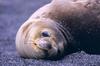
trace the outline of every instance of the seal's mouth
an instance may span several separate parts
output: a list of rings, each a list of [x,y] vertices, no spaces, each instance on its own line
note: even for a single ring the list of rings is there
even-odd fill
[[[33,44],[35,45],[41,50],[42,50],[46,57],[46,54],[48,57],[49,53],[48,55],[49,52],[48,51],[52,48],[45,47],[45,48],[41,46],[37,46],[39,45],[35,43]]]
[[[49,42],[42,40],[40,40],[36,43],[34,43],[38,48],[43,50],[47,51],[51,49],[52,49],[52,44]]]
[[[52,47],[51,49],[44,49],[44,48],[39,47],[36,45],[37,46],[37,50],[36,49],[34,53],[36,54],[36,56],[34,56],[35,58],[49,58],[57,55],[58,52],[58,48],[55,47]],[[37,50],[39,50],[38,52]],[[33,48],[34,48],[34,47]],[[37,52],[36,51],[37,51]]]

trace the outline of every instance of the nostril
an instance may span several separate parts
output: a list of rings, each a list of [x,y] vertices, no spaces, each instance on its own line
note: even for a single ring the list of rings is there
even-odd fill
[[[53,48],[51,46],[51,44],[47,44],[47,48],[49,49]]]
[[[52,46],[51,42],[47,40],[46,40],[43,39],[39,40],[37,44],[39,45],[36,45],[43,49],[48,50],[52,48]]]

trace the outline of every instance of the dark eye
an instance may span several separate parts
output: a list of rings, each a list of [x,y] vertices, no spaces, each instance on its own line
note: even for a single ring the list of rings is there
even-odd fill
[[[42,32],[42,36],[45,37],[50,37],[50,35],[47,31],[43,31],[45,32]]]

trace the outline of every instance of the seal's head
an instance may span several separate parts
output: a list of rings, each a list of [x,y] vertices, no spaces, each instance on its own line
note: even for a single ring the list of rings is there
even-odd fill
[[[43,19],[33,19],[32,21],[24,23],[19,30],[16,37],[16,47],[19,53],[22,57],[35,58],[44,58],[56,56],[58,53],[59,55],[59,51],[61,54],[64,50],[64,47],[67,43],[67,41],[64,36],[62,32],[64,31],[60,28],[59,28],[60,26],[54,21],[50,19],[45,19],[45,18]]]

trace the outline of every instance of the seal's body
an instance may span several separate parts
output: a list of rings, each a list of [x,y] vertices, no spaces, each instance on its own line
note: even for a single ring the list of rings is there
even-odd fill
[[[68,44],[73,44],[72,45],[82,49],[84,49],[92,51],[96,51],[100,52],[98,44],[100,43],[100,0],[53,0],[51,3],[44,6],[38,10],[22,25],[17,34],[16,39],[16,45],[19,52],[21,56],[28,57],[43,58],[48,55],[45,54],[48,54],[50,58],[51,57],[56,55],[60,52],[62,53],[64,51],[64,47],[66,47],[66,48],[71,45]],[[40,29],[43,33],[41,34],[45,37],[38,37],[38,39],[37,41],[36,38],[33,39],[33,41],[36,40],[36,42],[34,43],[37,45],[32,47],[36,49],[33,49],[29,47],[32,45],[23,46],[25,45],[25,41],[27,42],[38,34],[38,36],[40,32],[41,33]],[[52,36],[48,35],[48,31],[50,33],[51,31]],[[25,37],[27,35],[31,37]],[[29,50],[31,50],[30,52],[26,52]],[[43,31],[45,31],[46,28],[46,32],[44,32]],[[31,27],[28,26],[32,25],[31,26]],[[28,48],[28,50],[25,49]],[[41,53],[40,54],[40,55],[37,54]],[[44,28],[42,29],[39,28]],[[20,37],[23,36],[24,36],[24,37]],[[51,50],[49,49],[52,48]],[[24,34],[25,32],[25,35]],[[29,39],[26,39],[27,38]],[[76,42],[73,42],[74,41]]]
[[[97,50],[100,52],[100,50],[98,50],[99,48],[100,38],[100,1],[98,0],[62,0],[64,1],[58,0],[53,0],[51,3],[41,8],[32,15],[30,19],[35,18],[39,18],[43,17],[46,18],[50,18],[63,25],[66,29],[67,30],[70,32],[76,42],[77,46],[79,46],[87,50],[91,50],[92,53],[93,50],[97,51]]]

